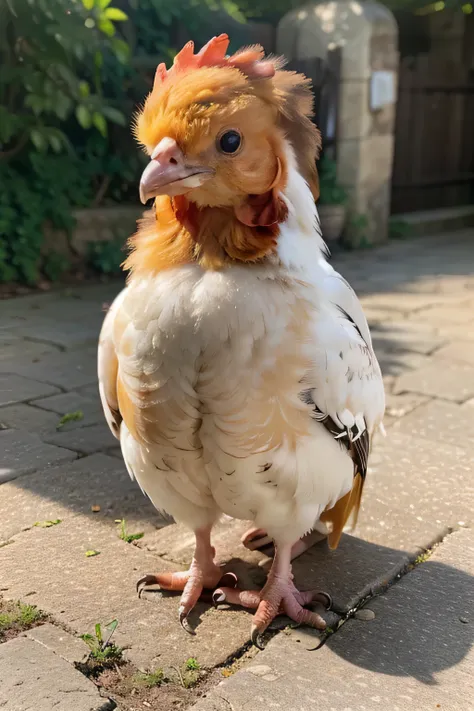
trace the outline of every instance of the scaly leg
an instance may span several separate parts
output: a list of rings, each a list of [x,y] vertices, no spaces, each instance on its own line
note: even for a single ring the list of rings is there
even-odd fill
[[[213,589],[220,584],[229,586],[229,590],[237,584],[237,577],[232,573],[223,573],[222,569],[214,563],[215,550],[210,540],[211,526],[195,531],[196,544],[192,562],[188,571],[171,573],[161,573],[143,576],[137,583],[137,591],[140,598],[143,590],[152,585],[158,585],[160,589],[171,591],[182,591],[179,610],[179,620],[184,629],[191,634],[195,634],[187,619],[189,614],[196,604],[204,588]]]
[[[261,592],[255,591],[245,591],[222,587],[217,589],[212,596],[215,604],[226,602],[237,604],[256,609],[251,630],[251,641],[261,648],[260,636],[278,614],[285,614],[299,624],[306,624],[319,629],[324,629],[326,624],[323,618],[315,612],[308,610],[303,607],[313,601],[322,602],[329,609],[333,602],[327,593],[316,591],[301,592],[294,586],[291,565],[292,545],[284,545],[276,548],[274,560],[265,585]]]

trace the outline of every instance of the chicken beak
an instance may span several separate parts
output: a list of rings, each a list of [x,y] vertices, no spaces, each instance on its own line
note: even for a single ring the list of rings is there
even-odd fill
[[[143,172],[140,182],[140,199],[144,205],[148,199],[161,195],[175,196],[187,193],[192,189],[198,187],[214,175],[214,170],[202,166],[186,163],[185,157],[174,139],[167,137],[159,142],[152,153],[150,162]]]

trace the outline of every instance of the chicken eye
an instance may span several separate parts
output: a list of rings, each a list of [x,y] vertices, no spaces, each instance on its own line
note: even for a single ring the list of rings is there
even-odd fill
[[[221,135],[218,141],[218,146],[221,152],[225,154],[233,154],[237,152],[241,145],[242,141],[241,135],[238,131],[234,130],[229,130]]]

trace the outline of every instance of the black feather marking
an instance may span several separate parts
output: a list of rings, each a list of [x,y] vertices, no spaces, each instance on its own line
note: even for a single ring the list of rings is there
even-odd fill
[[[272,467],[272,463],[267,463],[263,465],[260,465],[260,469],[259,473],[263,473],[267,471]]]
[[[370,353],[370,349],[361,332],[359,328],[356,323],[344,308],[337,304],[334,304],[335,306],[339,311],[349,322],[354,328],[369,351]]]
[[[299,396],[304,403],[313,407],[313,418],[322,424],[330,433],[340,443],[341,447],[345,448],[353,460],[354,464],[354,477],[358,472],[364,481],[366,477],[368,462],[368,457],[370,449],[370,437],[366,428],[355,442],[354,439],[358,433],[357,427],[353,426],[352,430],[347,429],[342,437],[341,430],[330,416],[321,411],[314,401],[313,397],[314,389],[308,389],[301,392]]]

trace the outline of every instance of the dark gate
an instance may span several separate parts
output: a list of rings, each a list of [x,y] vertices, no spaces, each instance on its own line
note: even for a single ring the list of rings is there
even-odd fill
[[[337,48],[328,52],[326,59],[315,58],[291,61],[285,68],[305,74],[312,82],[315,100],[314,105],[314,121],[320,130],[322,135],[323,152],[334,160],[336,156],[338,119],[338,108],[341,56],[340,48]]]
[[[451,61],[448,56],[438,57],[434,54],[422,54],[415,57],[406,57],[401,60],[399,78],[399,92],[396,121],[394,163],[392,185],[392,213],[434,209],[472,203],[474,199],[474,73],[467,62]]]

